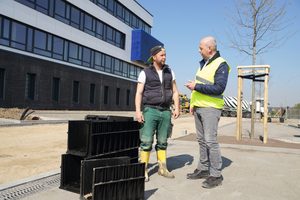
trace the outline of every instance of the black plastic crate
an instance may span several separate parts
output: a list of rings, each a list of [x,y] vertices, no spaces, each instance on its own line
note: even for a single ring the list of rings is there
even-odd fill
[[[138,163],[139,153],[139,147],[135,147],[135,148],[128,149],[116,151],[117,152],[112,152],[100,155],[88,157],[84,158],[86,159],[102,158],[106,158],[119,157],[128,156],[130,159],[130,163]]]
[[[95,133],[91,135],[91,139],[90,146],[88,153],[88,156],[102,155],[103,154],[120,151],[121,150],[128,149],[136,147],[139,147],[140,143],[139,134],[139,130],[133,130],[131,131],[123,131],[104,133]]]
[[[82,157],[68,154],[62,154],[61,163],[61,172],[60,187],[58,188],[73,192],[78,193],[80,193],[80,176],[81,166],[81,162],[83,159]]]
[[[115,181],[126,180],[137,178],[144,178],[145,172],[145,164],[143,163],[136,163],[132,164],[126,164],[113,166],[99,167],[93,168],[93,176],[92,180],[93,186],[91,187],[87,187],[83,194],[81,194],[81,199],[84,199],[85,196],[92,196],[88,194],[91,194],[95,185],[95,184],[104,183]],[[126,192],[135,193],[141,193],[141,191],[123,191],[122,193]],[[139,189],[143,189],[143,193],[145,188],[141,187],[140,187]],[[126,194],[122,194],[123,197]]]
[[[125,180],[113,181],[111,182],[94,184],[93,188],[93,192],[92,199],[95,200],[100,200],[104,199],[117,200],[123,199],[130,200],[139,200],[144,199],[145,182],[144,177],[139,177],[141,178],[134,178]]]
[[[105,115],[86,115],[85,118],[85,120],[95,120],[100,121],[115,122],[128,121],[132,121],[135,119],[132,117],[119,116]]]
[[[87,188],[92,188],[92,184],[93,168],[97,167],[110,166],[118,165],[123,164],[130,164],[130,157],[120,157],[108,158],[94,159],[86,160],[82,157],[69,154],[63,154],[61,162],[61,179],[60,188],[65,190],[77,193],[81,193],[81,189],[83,191]]]
[[[104,183],[113,181],[117,181],[126,179],[137,178],[144,178],[145,172],[145,163],[134,163],[132,164],[128,164],[112,166],[104,167],[98,167],[93,169],[93,184]]]
[[[130,161],[129,157],[117,157],[115,158],[107,158],[97,159],[85,160],[81,162],[81,166],[80,181],[81,182],[80,187],[80,198],[83,199],[86,194],[92,193],[93,181],[93,169],[95,168],[107,166],[114,166],[124,164],[128,164],[131,162]]]
[[[140,145],[139,134],[140,125],[137,121],[115,122],[86,121],[69,121],[68,138],[68,146],[67,153],[84,157],[91,157],[121,150],[137,147]]]

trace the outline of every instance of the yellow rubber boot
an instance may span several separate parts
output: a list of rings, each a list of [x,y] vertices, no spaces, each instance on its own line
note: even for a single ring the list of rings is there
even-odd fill
[[[164,150],[161,150],[157,151],[157,157],[159,169],[158,170],[158,174],[163,176],[167,178],[175,178],[175,176],[167,170],[166,161],[166,151]]]
[[[148,173],[147,168],[148,163],[150,155],[150,151],[140,151],[141,161],[142,162],[146,163],[145,164],[145,181],[149,181]]]

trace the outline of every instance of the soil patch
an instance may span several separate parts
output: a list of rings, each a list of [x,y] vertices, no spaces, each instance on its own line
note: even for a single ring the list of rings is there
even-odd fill
[[[21,119],[22,113],[27,109],[11,108],[0,108],[0,118],[12,119],[17,120],[21,120],[20,117]],[[29,108],[24,116],[25,118],[23,120],[32,120],[33,117],[29,114],[35,111],[32,110],[30,109]]]
[[[35,175],[58,169],[60,168],[61,158],[61,154],[65,153],[67,149],[67,140],[68,124],[59,124],[51,125],[51,124],[39,125],[21,127],[23,126],[11,127],[0,127],[0,134],[1,141],[0,150],[0,184],[18,180],[24,178]]]
[[[242,138],[241,140],[237,141],[235,137],[229,136],[218,136],[218,141],[219,143],[230,144],[244,145],[257,146],[269,147],[284,148],[300,149],[300,145],[299,144],[284,142],[277,140],[272,139],[268,139],[266,144],[262,143],[264,142],[257,138],[255,138],[252,140],[249,138]],[[197,142],[196,134],[191,134],[177,139],[175,140],[193,141]]]

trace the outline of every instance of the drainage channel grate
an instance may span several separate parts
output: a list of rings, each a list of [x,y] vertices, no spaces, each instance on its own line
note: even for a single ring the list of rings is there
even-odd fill
[[[40,179],[29,182],[19,185],[8,188],[0,191],[0,200],[5,200],[20,199],[50,188],[57,187],[59,186],[60,182],[60,174],[61,173],[57,174]]]

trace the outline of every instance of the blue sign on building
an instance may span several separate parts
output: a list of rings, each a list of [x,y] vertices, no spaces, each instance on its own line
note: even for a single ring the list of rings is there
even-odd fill
[[[143,30],[142,29],[132,30],[132,37],[131,56],[131,60],[134,61],[141,61],[146,63],[150,56],[150,50],[155,46],[159,46],[157,45],[164,46],[161,42]]]

